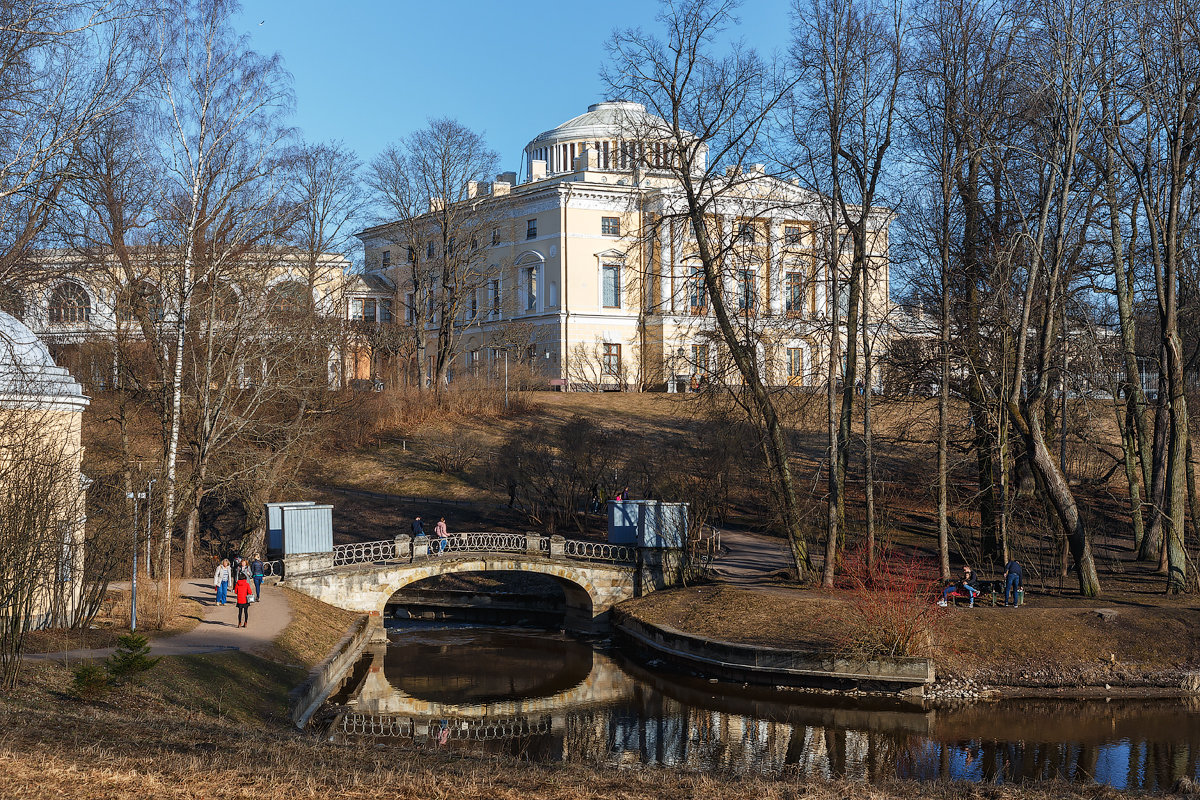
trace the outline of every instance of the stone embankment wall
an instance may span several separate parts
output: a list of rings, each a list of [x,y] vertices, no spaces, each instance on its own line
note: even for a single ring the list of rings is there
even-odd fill
[[[933,660],[924,658],[897,658],[853,659],[830,654],[751,646],[701,638],[668,627],[649,624],[618,608],[614,610],[613,623],[618,634],[634,646],[712,677],[758,684],[805,687],[916,690],[936,680]]]
[[[341,684],[361,655],[368,643],[374,640],[387,640],[380,617],[373,615],[361,615],[352,625],[326,658],[310,671],[308,678],[289,694],[289,715],[295,725],[303,730],[314,712]]]

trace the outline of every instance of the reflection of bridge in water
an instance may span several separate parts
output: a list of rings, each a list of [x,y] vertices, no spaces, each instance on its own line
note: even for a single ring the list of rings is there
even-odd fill
[[[888,744],[931,732],[934,712],[908,709],[875,710],[790,705],[766,699],[767,690],[748,696],[713,696],[711,687],[673,682],[639,670],[627,671],[606,654],[593,652],[585,670],[572,658],[535,657],[552,673],[530,678],[519,699],[491,696],[487,686],[462,689],[457,675],[437,673],[449,686],[436,690],[411,668],[423,661],[431,671],[438,667],[419,651],[407,662],[389,661],[389,648],[375,645],[351,700],[352,709],[335,721],[335,731],[343,736],[400,740],[423,746],[516,754],[544,759],[616,764],[639,763],[685,768],[778,773],[789,767],[807,774],[844,775],[847,765],[883,759],[896,749]]]

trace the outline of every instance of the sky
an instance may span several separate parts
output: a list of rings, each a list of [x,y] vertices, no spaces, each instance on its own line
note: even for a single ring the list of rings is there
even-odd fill
[[[293,122],[307,142],[341,140],[366,164],[387,146],[436,117],[451,117],[481,134],[499,154],[503,170],[520,171],[523,146],[538,134],[580,114],[606,96],[599,73],[606,56],[605,44],[615,27],[640,27],[659,34],[658,3],[647,0],[489,2],[485,0],[341,0],[245,0],[235,23],[260,53],[279,53],[294,79],[296,110]],[[787,48],[790,0],[747,0],[739,12],[741,37],[764,53]]]

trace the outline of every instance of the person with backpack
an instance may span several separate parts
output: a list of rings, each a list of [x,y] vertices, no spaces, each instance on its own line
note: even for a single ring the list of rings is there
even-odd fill
[[[251,592],[249,583],[244,576],[239,576],[234,588],[236,601],[238,612],[238,622],[237,627],[241,628],[246,627],[248,620],[248,615],[249,597]]]
[[[261,558],[259,553],[255,553],[254,558],[250,565],[251,569],[251,573],[254,585],[254,596],[260,599],[261,591],[261,586],[264,578],[265,570],[265,565]]]
[[[214,576],[214,587],[216,591],[218,605],[225,605],[231,576],[230,564],[227,558],[219,563],[216,569]]]

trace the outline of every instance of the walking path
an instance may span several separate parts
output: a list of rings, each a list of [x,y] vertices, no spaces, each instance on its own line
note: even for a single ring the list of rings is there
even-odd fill
[[[782,573],[792,574],[795,567],[786,540],[747,532],[721,529],[722,553],[713,562],[711,570],[719,582],[744,586],[760,584],[767,579],[781,577]]]
[[[184,633],[153,639],[150,643],[152,655],[185,655],[230,650],[256,651],[270,647],[291,620],[291,610],[285,594],[274,586],[264,585],[261,600],[249,605],[249,620],[246,628],[236,628],[237,608],[232,599],[223,606],[217,604],[210,580],[187,580],[181,586],[181,595],[197,601],[206,609],[204,615],[193,629]],[[108,657],[115,648],[97,648],[22,655],[25,660],[56,660],[73,661]]]

